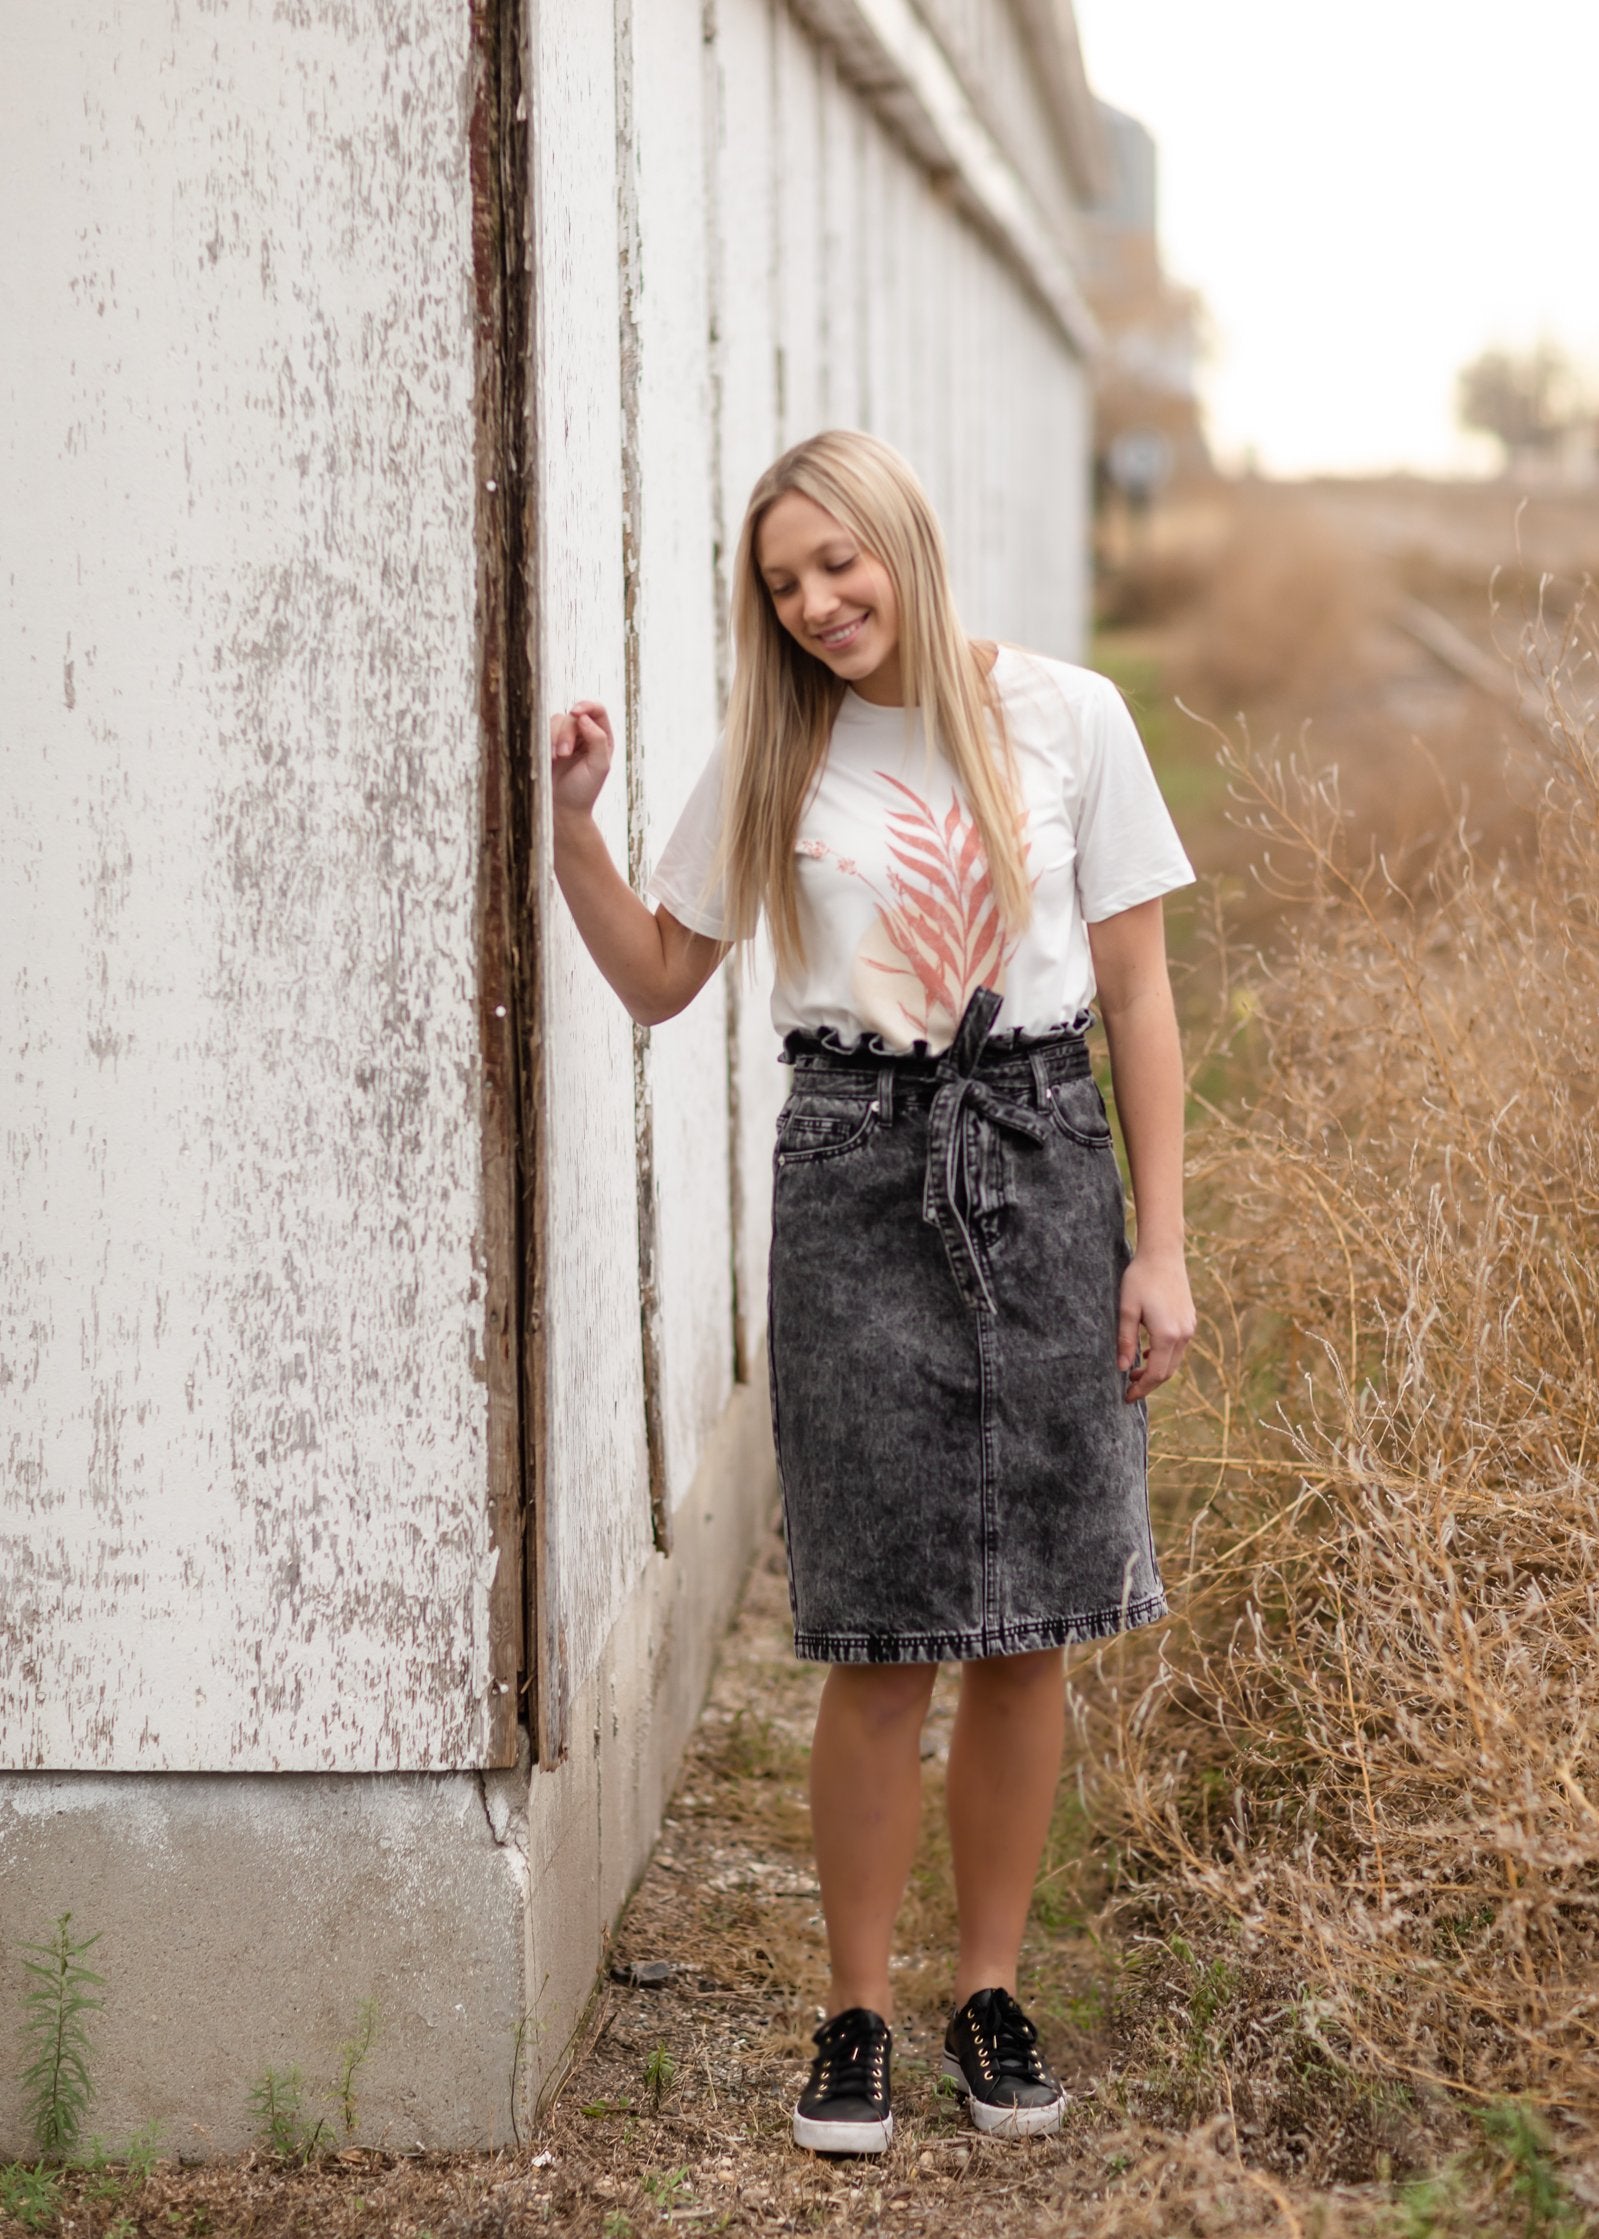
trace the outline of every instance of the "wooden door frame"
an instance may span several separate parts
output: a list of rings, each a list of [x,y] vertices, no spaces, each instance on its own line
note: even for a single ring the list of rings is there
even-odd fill
[[[479,653],[480,827],[477,954],[482,1071],[483,1192],[489,1519],[497,1563],[489,1592],[490,1678],[486,1764],[515,1764],[523,1725],[540,1760],[557,1761],[567,1745],[549,1643],[542,1546],[546,1447],[543,1186],[544,1090],[539,995],[541,883],[536,873],[539,805],[532,782],[531,729],[536,700],[528,557],[534,546],[535,434],[527,397],[534,303],[523,248],[529,188],[523,0],[471,0],[470,166],[472,183],[476,455],[475,530]]]

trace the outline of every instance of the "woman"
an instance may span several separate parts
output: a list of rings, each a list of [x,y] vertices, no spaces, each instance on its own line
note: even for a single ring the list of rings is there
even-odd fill
[[[605,708],[583,700],[551,722],[556,874],[586,944],[635,1019],[652,1024],[681,1011],[764,913],[775,947],[774,1021],[795,1074],[775,1145],[769,1327],[772,1398],[798,1655],[828,1663],[809,1770],[813,1831],[832,1968],[829,2014],[793,2124],[799,2145],[832,2152],[882,2152],[892,2138],[890,1947],[918,1832],[921,1728],[940,1660],[963,1665],[946,1781],[960,1936],[943,2067],[980,2129],[1018,2136],[1058,2129],[1065,2097],[1015,1996],[1018,1954],[1055,1792],[1064,1737],[1063,1645],[1157,1620],[1166,1609],[1147,1517],[1145,1397],[1175,1369],[1195,1326],[1182,1249],[1180,1052],[1164,954],[1161,895],[1193,878],[1120,695],[1096,674],[960,631],[938,521],[907,462],[883,441],[829,430],[789,449],[756,483],[733,568],[736,666],[725,730],[649,881],[653,914],[614,869],[590,814],[614,752]],[[1116,1154],[1083,1037],[1097,989],[1133,1185],[1138,1250],[1129,1253]]]

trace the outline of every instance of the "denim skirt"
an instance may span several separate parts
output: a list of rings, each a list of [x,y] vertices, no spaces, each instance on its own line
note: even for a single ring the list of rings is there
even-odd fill
[[[1146,1405],[1127,1401],[1117,1358],[1118,1284],[1128,1262],[1123,1189],[1106,1113],[1079,1033],[988,1039],[1000,998],[986,988],[973,994],[951,1048],[940,1056],[902,1056],[790,1034],[784,1048],[795,1077],[777,1126],[768,1327],[772,1404],[797,1655],[825,1662],[930,1662],[1012,1655],[1102,1637],[1161,1618],[1167,1610],[1149,1524]]]

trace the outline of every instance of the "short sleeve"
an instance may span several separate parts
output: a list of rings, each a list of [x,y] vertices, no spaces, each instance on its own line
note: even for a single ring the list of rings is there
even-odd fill
[[[663,905],[691,931],[725,942],[745,937],[754,927],[741,931],[727,926],[723,882],[715,874],[721,827],[724,761],[723,744],[719,741],[696,782],[646,884],[647,897]]]
[[[1165,804],[1134,721],[1119,691],[1111,681],[1096,674],[1082,710],[1082,760],[1076,820],[1077,884],[1085,921],[1092,924],[1194,881],[1195,875]]]

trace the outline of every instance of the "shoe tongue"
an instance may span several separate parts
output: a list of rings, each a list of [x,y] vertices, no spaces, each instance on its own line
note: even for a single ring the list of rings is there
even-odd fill
[[[824,2023],[814,2036],[817,2042],[879,2031],[886,2027],[881,2016],[872,2010],[858,2007],[844,2010]]]

